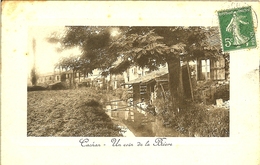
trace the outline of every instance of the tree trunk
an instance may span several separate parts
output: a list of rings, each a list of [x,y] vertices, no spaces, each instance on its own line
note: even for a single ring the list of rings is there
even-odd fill
[[[184,96],[183,80],[183,75],[182,68],[180,65],[180,73],[179,71],[180,75],[179,80],[178,91],[177,91],[179,95],[179,99],[178,97],[179,102],[179,106],[181,106],[183,104]]]
[[[79,71],[78,70],[79,80],[79,84],[80,82],[81,72]]]
[[[190,89],[192,101],[194,101],[193,89],[193,85],[191,79],[191,74],[189,65],[189,61],[187,61],[187,68],[189,81]]]
[[[110,76],[109,80],[110,78],[109,83],[109,92],[111,87],[112,87],[112,75],[111,72],[109,76]],[[113,91],[113,88],[112,89]]]
[[[72,76],[69,72],[68,75],[70,86],[71,89],[72,87]]]
[[[102,89],[104,90],[106,85],[105,82],[105,78],[106,77],[102,76]]]
[[[74,76],[75,72],[73,69],[72,74],[72,88],[74,88],[75,80],[75,74]]]
[[[169,82],[168,82],[170,93],[170,99],[172,103],[173,109],[174,112],[178,112],[179,108],[183,98],[180,96],[182,96],[181,94],[182,88],[180,88],[182,80],[181,82],[181,78],[182,79],[180,71],[181,71],[180,63],[180,59],[175,58],[167,61],[168,67],[168,74],[169,72],[168,78]]]
[[[84,70],[84,82],[86,78],[86,72]]]

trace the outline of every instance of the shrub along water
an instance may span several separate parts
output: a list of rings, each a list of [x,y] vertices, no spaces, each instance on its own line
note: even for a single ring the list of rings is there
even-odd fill
[[[185,136],[194,137],[194,136],[209,137],[229,137],[229,110],[222,108],[218,108],[211,106],[200,104],[192,103],[188,102],[185,106],[180,109],[179,113],[176,114],[172,113],[170,104],[166,100],[166,102],[161,99],[156,101],[155,103],[157,114],[157,116],[161,118],[164,122],[165,126],[170,127],[174,129],[179,132]]]
[[[172,127],[186,136],[191,136],[191,137],[195,136],[208,137],[228,137],[229,135],[229,110],[222,108],[212,108],[212,107],[199,104],[190,104],[184,108],[176,115],[175,115],[174,119],[170,121],[170,123]]]

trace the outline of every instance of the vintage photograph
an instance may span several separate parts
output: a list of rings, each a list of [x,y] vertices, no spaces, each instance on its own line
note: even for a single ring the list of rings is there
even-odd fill
[[[62,27],[40,26],[31,26],[28,31],[29,37],[28,41],[30,57],[28,61],[27,94],[27,137],[34,137],[156,137],[229,137],[230,133],[229,101],[230,97],[229,53],[222,52],[219,31],[218,27],[189,26],[156,27],[150,26],[66,26]]]
[[[38,165],[80,164],[99,165],[135,164],[148,165],[170,164],[183,165],[233,164],[237,165],[258,164],[260,152],[259,129],[260,55],[259,42],[260,34],[259,25],[260,2],[233,1],[76,1],[2,1],[1,69],[1,164]]]

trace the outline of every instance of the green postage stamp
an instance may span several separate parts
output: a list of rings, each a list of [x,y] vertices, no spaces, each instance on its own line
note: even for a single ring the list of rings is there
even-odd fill
[[[222,42],[223,52],[227,52],[240,49],[247,49],[256,47],[256,40],[255,36],[253,20],[251,7],[250,6],[248,7],[244,7],[218,11],[218,15],[220,30]]]

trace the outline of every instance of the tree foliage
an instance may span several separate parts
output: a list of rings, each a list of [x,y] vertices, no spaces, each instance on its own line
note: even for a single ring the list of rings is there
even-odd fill
[[[80,56],[70,56],[66,57],[62,57],[58,63],[57,63],[55,67],[59,69],[65,69],[66,71],[69,70],[78,71],[88,63],[88,62],[83,60]]]
[[[217,58],[220,53],[220,47],[216,28],[200,27],[130,27],[125,34],[120,36],[117,40],[112,43],[110,47],[110,51],[116,53],[122,59],[121,63],[112,69],[111,72],[120,73],[132,65],[149,68],[151,70],[156,70],[160,66],[166,64],[168,65],[168,69],[169,75],[168,79],[170,92],[174,110],[178,109],[182,102],[183,97],[182,93],[183,91],[180,67],[181,68],[180,61],[186,62],[200,58]]]
[[[111,64],[112,63],[116,60],[115,56],[109,54],[109,50],[108,48],[111,41],[110,28],[112,27],[90,27],[81,26],[77,27],[67,27],[66,36],[61,40],[62,44],[65,48],[69,48],[77,46],[81,48],[82,52],[81,57],[82,61],[87,63],[84,65],[92,70],[97,68],[103,70],[108,69]]]
[[[220,42],[209,43],[212,39],[212,35],[216,34],[216,29],[212,28],[196,27],[129,27],[127,33],[111,44],[110,49],[117,53],[120,57],[121,54],[126,69],[131,64],[137,65],[141,67],[146,67],[155,70],[159,66],[166,63],[170,60],[175,59],[179,59],[183,61],[187,61],[194,60],[199,57],[213,58],[219,55],[220,45],[216,44]],[[120,71],[123,70],[121,65],[118,65]]]
[[[65,34],[59,41],[64,49],[75,47],[80,47],[82,51],[81,56],[76,60],[70,59],[68,63],[65,60],[61,63],[65,63],[68,68],[92,70],[98,68],[110,73],[116,74],[121,73],[131,66],[134,65],[147,68],[151,70],[155,70],[162,65],[168,64],[169,78],[169,87],[172,99],[178,107],[180,95],[181,82],[180,73],[180,61],[186,61],[195,60],[198,58],[217,58],[220,53],[220,48],[218,34],[218,30],[215,28],[203,27],[116,27],[121,33],[116,37],[113,37],[111,32],[115,27],[101,27],[78,26],[76,27],[67,27]],[[117,61],[116,65],[113,64]],[[74,64],[70,64],[71,61]]]
[[[115,37],[111,37],[111,31],[115,27],[101,27],[89,26],[91,27],[85,26],[67,26],[63,36],[56,33],[51,34],[51,36],[47,38],[48,42],[53,43],[60,43],[61,46],[57,49],[60,51],[76,47],[80,48],[81,54],[75,59],[71,57],[66,58],[62,58],[59,62],[56,67],[59,67],[67,69],[73,69],[80,70],[83,74],[91,73],[95,69],[100,69],[104,71],[103,74],[107,73],[108,69],[112,67],[111,66],[117,59],[117,54],[110,54],[109,50],[109,46]]]
[[[132,65],[137,65],[141,67],[146,67],[152,70],[157,69],[161,64],[165,64],[169,59],[180,58],[180,60],[187,61],[193,60],[199,57],[212,58],[218,56],[220,48],[219,42],[218,33],[216,28],[200,27],[117,27],[121,32],[117,39],[113,39],[111,36],[111,29],[116,28],[114,27],[77,26],[68,26],[63,36],[59,38],[55,34],[48,38],[48,41],[52,43],[61,42],[61,49],[67,49],[75,47],[79,47],[82,51],[81,58],[83,62],[85,61],[88,68],[93,69],[97,68],[105,70],[111,68],[111,66],[120,56],[121,60],[121,64],[118,67],[118,69],[114,67],[111,71],[117,72],[117,70],[121,71]]]

